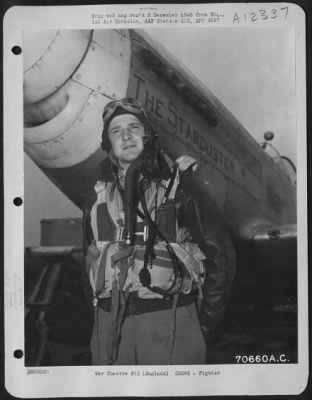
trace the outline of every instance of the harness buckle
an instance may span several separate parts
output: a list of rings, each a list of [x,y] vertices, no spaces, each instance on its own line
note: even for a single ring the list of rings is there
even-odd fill
[[[143,231],[144,232],[134,232],[134,235],[137,236],[141,236],[143,237],[143,241],[146,242],[148,238],[148,235],[149,229],[148,225],[145,225]]]
[[[124,226],[118,226],[116,230],[116,236],[115,234],[116,239],[115,240],[119,242],[121,242],[125,240],[124,233],[125,233],[125,229]],[[145,225],[143,229],[143,232],[134,232],[134,235],[138,237],[139,236],[141,236],[144,243],[145,242],[146,242],[148,238],[148,232],[149,230],[148,225]]]
[[[120,226],[120,224],[117,228],[116,233],[116,241],[120,241],[119,242],[124,240],[124,226]]]

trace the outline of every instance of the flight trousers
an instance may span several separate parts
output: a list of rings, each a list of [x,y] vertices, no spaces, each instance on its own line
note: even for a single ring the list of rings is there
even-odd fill
[[[121,326],[120,335],[115,359],[112,363],[111,354],[112,347],[115,338],[112,334],[111,328],[114,323],[112,313],[99,308],[95,320],[91,341],[92,365],[99,365],[182,365],[205,364],[206,360],[206,344],[199,324],[198,315],[195,303],[171,309],[148,312],[136,315],[127,315]]]

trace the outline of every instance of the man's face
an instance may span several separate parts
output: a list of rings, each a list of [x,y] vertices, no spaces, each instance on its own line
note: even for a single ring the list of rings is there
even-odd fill
[[[108,132],[109,139],[111,144],[113,153],[121,163],[131,164],[142,152],[144,147],[143,138],[145,134],[144,130],[144,126],[138,118],[131,114],[124,114],[116,116],[112,119],[109,125]]]

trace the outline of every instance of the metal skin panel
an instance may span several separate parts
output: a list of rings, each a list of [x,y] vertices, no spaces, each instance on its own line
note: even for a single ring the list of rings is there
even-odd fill
[[[288,184],[286,179],[281,179],[281,171],[267,156],[254,140],[246,137],[247,133],[235,119],[211,93],[199,88],[197,81],[192,82],[192,77],[180,67],[172,63],[173,57],[164,58],[162,50],[159,46],[148,44],[144,37],[134,31],[130,31],[131,43],[126,36],[124,31],[97,30],[94,35],[93,41],[85,58],[77,70],[74,77],[81,85],[108,95],[106,101],[116,96],[121,98],[126,95],[140,99],[146,108],[151,120],[158,128],[160,137],[159,141],[173,159],[186,153],[196,158],[199,162],[201,167],[196,180],[199,190],[213,200],[221,213],[231,225],[234,232],[244,231],[244,224],[250,225],[253,220],[269,220],[272,224],[292,223],[295,207],[295,189]],[[31,148],[25,144],[26,150],[39,165],[50,168],[68,168],[84,161],[99,149],[102,126],[101,115],[103,103],[92,112],[86,105],[83,113],[65,134],[56,139]],[[267,187],[270,176],[270,187],[278,188],[279,193],[284,194],[279,200],[281,207],[276,207],[276,198]],[[64,180],[62,188],[71,199],[73,182],[67,188]],[[154,57],[151,64],[147,67],[146,54]],[[86,140],[86,132],[95,132],[92,140]],[[131,66],[127,64],[131,45]],[[157,70],[159,63],[163,67],[160,76]]]
[[[125,96],[128,84],[130,65],[130,42],[126,40],[116,31],[99,30],[95,32],[90,48],[83,62],[77,70],[73,78],[77,82],[110,98],[120,98]]]
[[[32,31],[24,33],[23,42],[24,70],[24,104],[37,102],[51,94],[65,83],[65,82],[73,73],[83,58],[88,47],[92,32],[89,30],[56,30],[51,32],[50,30],[41,30],[40,32]]]
[[[53,118],[45,123],[29,128],[25,128],[24,131],[25,142],[29,144],[33,143],[34,144],[42,143],[57,138],[70,128],[82,112],[88,101],[91,91],[91,90],[70,80],[64,87],[59,90],[67,93],[67,104],[63,110]],[[59,100],[56,96],[55,101]],[[53,107],[51,104],[49,108]]]
[[[101,140],[102,124],[101,115],[104,105],[110,100],[94,92],[90,93],[89,98],[81,112],[77,115],[72,125],[64,132],[63,132],[54,139],[42,143],[32,144],[25,143],[25,147],[26,151],[34,161],[42,167],[51,168],[62,168],[75,165],[83,161],[92,155],[99,148]]]
[[[162,76],[167,82],[176,84],[184,98],[186,97],[185,93],[189,90],[193,93],[193,97],[198,101],[197,110],[203,109],[202,115],[207,117],[210,114],[218,119],[218,115],[222,116],[220,123],[223,123],[223,129],[218,132],[218,141],[219,141],[230,148],[234,147],[233,151],[237,151],[236,157],[244,159],[246,157],[247,159],[245,163],[247,164],[249,158],[255,158],[261,152],[256,141],[244,127],[208,88],[204,87],[197,77],[177,60],[172,53],[169,53],[168,50],[155,44],[148,36],[142,34],[135,30],[131,30],[131,35],[135,44],[143,49],[141,55],[150,65],[153,70],[160,70]],[[239,146],[236,150],[235,142],[238,139]],[[231,132],[235,133],[234,138],[230,136]],[[245,143],[248,147],[248,152],[246,153]]]
[[[247,196],[245,191],[234,182],[228,180],[226,183],[226,194],[224,212],[224,216],[233,233],[235,233],[235,237],[240,239],[249,237],[250,223],[252,226],[255,221],[257,226],[260,222],[262,224],[264,219],[268,223],[270,223],[269,216],[264,216],[265,213],[261,210],[261,201],[257,200],[250,196]]]
[[[62,168],[43,168],[44,173],[48,176],[63,193],[67,196],[82,210],[86,200],[86,196],[92,192],[97,181],[102,179],[103,174],[102,173],[103,168],[102,163],[108,163],[107,153],[100,148],[98,148],[95,153],[80,163],[73,166]]]
[[[168,153],[173,160],[185,153],[195,158],[199,163],[199,177],[196,177],[218,204],[221,209],[223,208],[225,192],[225,176],[232,176],[235,161],[231,155],[224,149],[219,146],[215,139],[208,136],[210,128],[200,120],[192,108],[182,103],[177,95],[173,92],[150,71],[140,64],[135,57],[132,67],[128,95],[139,99],[145,108],[152,122],[157,128],[159,135],[159,143]],[[208,180],[211,185],[206,185]]]
[[[218,140],[219,127],[208,127],[192,107],[182,103],[178,95],[171,90],[150,71],[145,68],[137,59],[133,57],[132,71],[128,94],[131,97],[138,97],[149,114],[150,118],[157,127],[159,134],[159,142],[174,160],[182,154],[188,154],[199,161],[200,168],[196,178],[196,184],[192,189],[200,199],[203,194],[206,202],[208,198],[213,201],[220,214],[227,217],[226,222],[235,236],[244,220],[259,213],[260,191],[260,180],[242,164],[240,159],[235,158]],[[212,215],[207,212],[206,224],[212,224]],[[215,216],[216,209],[210,204],[211,213]],[[230,190],[234,188],[234,193]]]
[[[48,115],[51,110],[59,105],[59,93],[64,91],[68,97],[66,105],[56,116],[44,123],[25,129],[25,149],[31,158],[42,167],[51,168],[60,168],[69,167],[81,162],[92,155],[100,146],[102,127],[102,112],[105,104],[115,97],[125,97],[128,84],[130,64],[130,42],[116,31],[98,31],[95,35],[98,45],[94,40],[80,65],[76,69],[75,76],[56,92],[54,97],[57,104],[53,105],[53,98],[45,99],[37,104],[37,109],[41,108]],[[116,56],[108,46],[116,42],[121,43],[122,48],[115,46]],[[63,64],[58,58],[58,66]],[[88,133],[88,140],[84,139]],[[31,120],[26,122],[31,125]],[[106,33],[108,38],[104,40]]]
[[[53,42],[57,34],[57,30],[53,29],[46,30],[42,32],[42,30],[32,29],[34,30],[24,30],[22,35],[23,45],[23,69],[24,73],[35,65],[42,56]]]
[[[220,210],[224,211],[224,207],[226,191],[226,181],[230,180],[243,189],[247,195],[257,201],[260,195],[260,187],[258,178],[252,173],[230,152],[218,141],[220,127],[209,127],[193,107],[182,102],[181,97],[142,64],[138,57],[134,57],[130,78],[128,95],[139,99],[145,107],[151,119],[159,131],[160,142],[173,159],[186,153],[196,158],[200,165],[199,175],[197,181],[205,190],[210,197],[214,199]]]
[[[153,53],[154,62],[146,61],[146,54],[153,54],[147,43],[136,31],[133,35],[133,55],[128,95],[134,97],[139,98],[150,114],[151,118],[160,131],[160,137],[167,151],[175,157],[187,152],[195,157],[206,168],[204,173],[201,169],[197,181],[200,186],[205,181],[210,181],[212,190],[206,185],[206,194],[215,199],[217,205],[221,212],[226,211],[226,218],[233,221],[232,227],[235,232],[240,231],[241,227],[237,226],[238,220],[241,225],[248,223],[254,218],[268,219],[275,223],[292,223],[295,207],[295,188],[291,187],[286,176],[282,176],[282,171],[264,152],[262,148],[252,138],[246,139],[246,132],[229,112],[224,112],[224,107],[221,103],[214,107],[217,100],[206,93],[208,108],[211,115],[215,115],[216,124],[205,121],[205,113],[199,112],[205,103],[205,99],[192,95],[188,97],[194,98],[200,102],[187,101],[185,94],[188,88],[191,94],[193,82],[186,81],[187,75],[180,66],[176,75],[170,60],[166,62],[161,58],[162,52],[158,47]],[[281,200],[281,207],[272,209],[272,204],[267,201],[266,189],[269,175],[274,182],[280,193],[288,193]],[[168,79],[159,77],[169,75],[176,81],[174,85]],[[221,180],[210,171],[216,170],[223,176]],[[220,188],[221,197],[216,195]],[[150,68],[146,68],[146,63],[150,63]],[[165,68],[169,71],[166,75]],[[184,79],[179,82],[179,78]]]
[[[95,43],[105,50],[107,52],[111,53],[115,57],[119,59],[127,65],[129,65],[131,54],[131,49],[129,39],[129,30],[96,30],[93,34],[93,43]]]

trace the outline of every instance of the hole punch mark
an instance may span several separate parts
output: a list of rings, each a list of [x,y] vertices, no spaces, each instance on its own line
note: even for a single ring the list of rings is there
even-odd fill
[[[14,353],[13,352],[15,358],[20,359],[22,358],[24,354],[22,350],[15,350]]]
[[[22,52],[22,48],[19,46],[13,46],[11,50],[13,54],[18,55],[20,55]]]
[[[18,197],[15,197],[13,201],[14,205],[19,206],[23,204],[23,202],[22,198]]]

